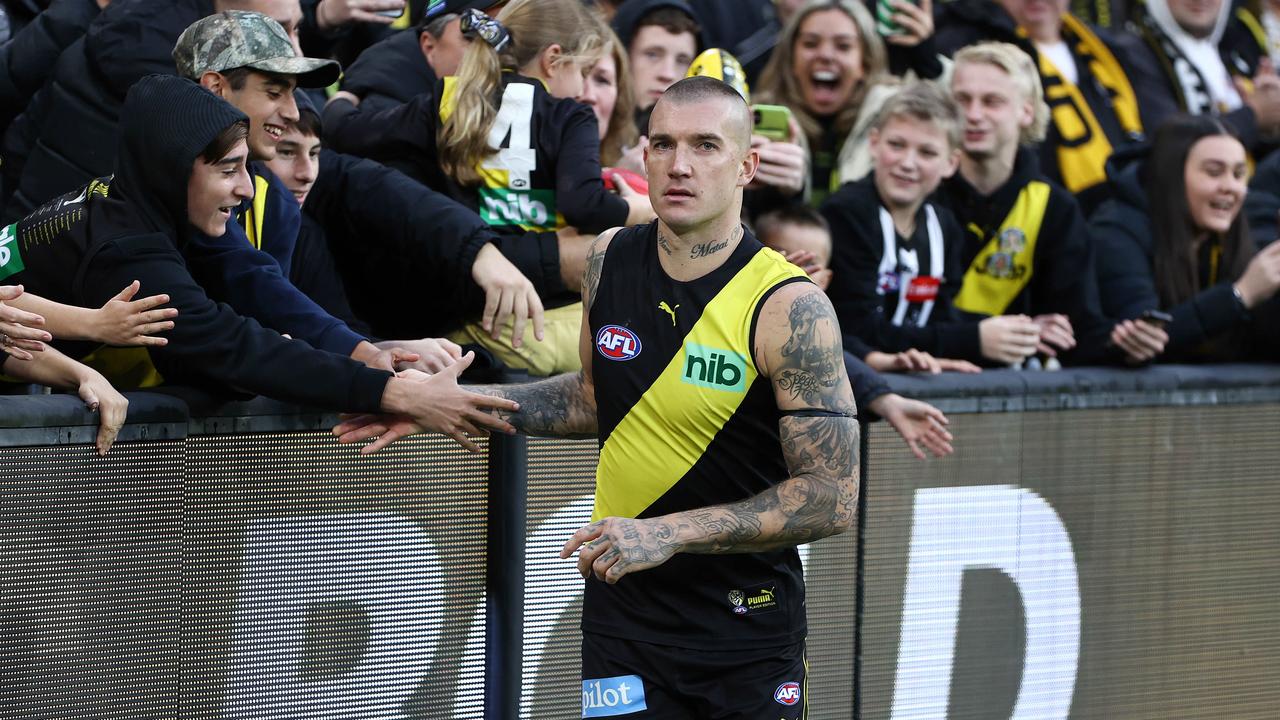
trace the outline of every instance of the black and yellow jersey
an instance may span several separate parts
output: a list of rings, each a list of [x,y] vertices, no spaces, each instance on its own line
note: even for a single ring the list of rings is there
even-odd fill
[[[618,231],[608,248],[588,324],[593,338],[592,367],[601,445],[594,515],[643,518],[745,500],[788,478],[778,436],[779,415],[770,381],[759,374],[752,351],[756,322],[762,304],[777,288],[789,282],[808,281],[803,272],[746,233],[723,265],[696,281],[680,282],[668,277],[657,258],[656,223]],[[764,553],[716,555],[678,554],[661,566],[626,576],[616,586],[588,579],[582,629],[589,632],[681,647],[726,650],[786,645],[805,637],[803,578],[797,552],[793,548]]]
[[[333,103],[325,110],[326,144],[337,150],[383,162],[474,209],[494,229],[553,231],[569,225],[591,235],[626,223],[628,203],[604,188],[599,152],[598,124],[591,108],[572,99],[552,97],[541,81],[506,71],[503,75],[497,117],[489,135],[489,144],[498,151],[480,163],[481,186],[462,186],[442,174],[437,153],[437,134],[441,123],[450,116],[456,103],[457,78],[442,78],[432,94],[420,95],[408,104],[368,114],[345,103]]]

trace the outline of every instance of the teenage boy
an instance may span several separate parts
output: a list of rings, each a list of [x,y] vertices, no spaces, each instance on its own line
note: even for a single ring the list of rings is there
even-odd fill
[[[1065,360],[1079,364],[1119,359],[1108,346],[1113,323],[1102,317],[1094,273],[1094,250],[1080,207],[1072,195],[1040,172],[1034,151],[1027,147],[1043,139],[1049,116],[1035,62],[1018,47],[1005,43],[984,43],[962,49],[956,54],[951,89],[965,122],[959,171],[941,187],[940,197],[966,231],[959,261],[964,275],[952,305],[961,315],[976,319],[1011,314],[1031,316],[1039,329],[1036,352],[1051,357],[1069,353]]]
[[[951,99],[932,83],[916,83],[894,94],[879,112],[868,135],[875,170],[860,181],[844,185],[820,207],[833,233],[832,283],[828,291],[845,333],[847,348],[879,371],[926,369],[904,361],[925,356],[980,362],[987,360],[1005,364],[1019,362],[1035,351],[1039,330],[1028,317],[998,317],[956,322],[952,315],[952,301],[960,287],[961,276],[959,253],[964,241],[963,230],[949,211],[926,201],[944,180],[956,172],[960,151],[960,119]],[[950,360],[937,361],[948,369],[973,369]]]

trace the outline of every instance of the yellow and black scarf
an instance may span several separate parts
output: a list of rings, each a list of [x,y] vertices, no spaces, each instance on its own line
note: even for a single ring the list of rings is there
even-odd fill
[[[1044,54],[1039,54],[1038,63],[1052,120],[1060,139],[1057,155],[1061,178],[1067,189],[1074,194],[1106,180],[1105,164],[1114,149],[1079,88],[1065,79]],[[1125,134],[1134,138],[1141,137],[1143,131],[1135,93],[1121,66],[1105,44],[1082,22],[1068,14],[1063,17],[1062,37],[1081,64],[1080,76],[1088,75],[1106,91],[1116,118]]]

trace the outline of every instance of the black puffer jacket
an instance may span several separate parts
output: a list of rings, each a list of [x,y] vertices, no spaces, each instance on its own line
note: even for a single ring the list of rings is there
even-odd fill
[[[409,102],[416,95],[433,92],[437,77],[421,51],[418,29],[408,29],[397,33],[369,48],[345,71],[342,82],[342,89],[353,93],[362,98],[362,107],[368,112],[376,112]]]
[[[55,0],[48,9],[38,15],[8,42],[0,46],[0,134],[24,108],[31,98],[47,80],[61,52],[73,42],[84,35],[90,23],[100,13],[96,0]]]
[[[112,171],[118,139],[118,119],[123,100],[133,83],[147,74],[176,74],[171,52],[180,33],[193,22],[213,12],[213,0],[116,0],[91,24],[85,37],[73,43],[59,58],[52,79],[36,95],[29,107],[9,128],[3,144],[5,190],[11,194],[5,205],[4,222],[13,222],[46,201]]]

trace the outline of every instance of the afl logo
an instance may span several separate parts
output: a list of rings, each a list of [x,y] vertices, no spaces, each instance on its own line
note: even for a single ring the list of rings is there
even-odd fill
[[[787,682],[780,685],[775,691],[774,697],[775,701],[785,706],[792,706],[796,704],[800,701],[801,697],[800,685],[796,682]]]
[[[633,359],[641,352],[641,342],[637,335],[627,328],[615,325],[607,325],[598,332],[595,342],[597,348],[601,355],[611,360],[622,361]]]

